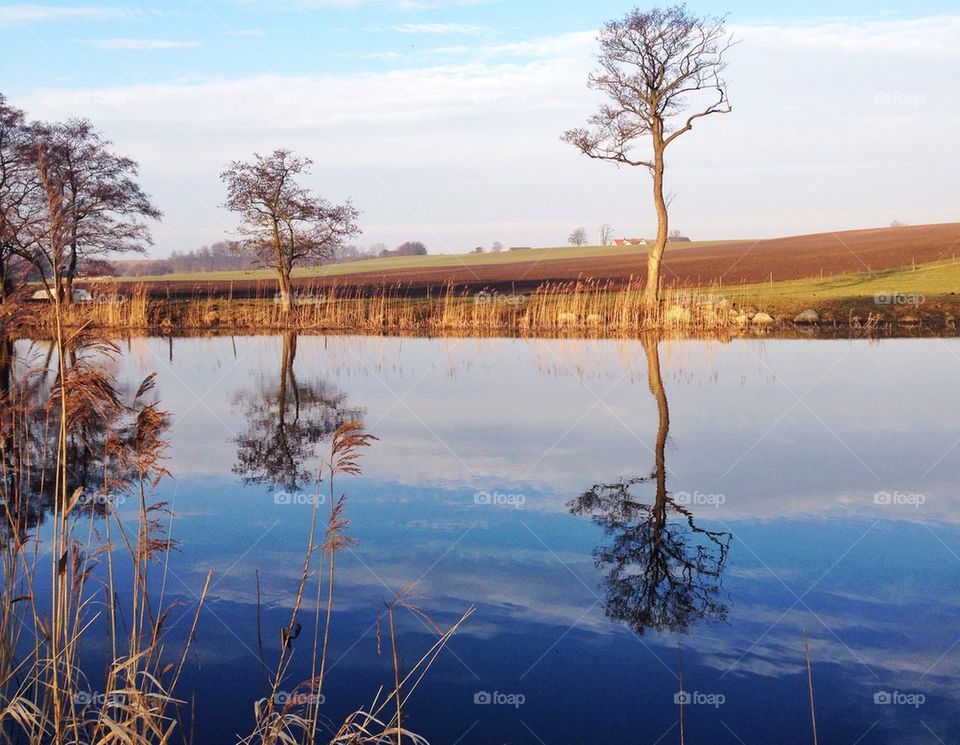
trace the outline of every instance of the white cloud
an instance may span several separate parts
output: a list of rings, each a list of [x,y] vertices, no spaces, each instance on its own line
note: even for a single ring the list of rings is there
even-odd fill
[[[0,6],[0,26],[18,23],[64,20],[114,18],[130,16],[132,12],[123,8],[91,6],[85,7],[59,6],[26,4]]]
[[[960,35],[960,16],[948,15],[908,20],[850,21],[788,26],[767,24],[732,26],[733,34],[747,42],[769,48],[837,51],[886,55],[915,54],[923,56],[960,56],[960,46],[956,43]]]
[[[86,43],[99,49],[110,50],[161,50],[191,48],[199,46],[199,42],[193,41],[126,38],[116,38],[112,39],[97,39],[85,40]]]

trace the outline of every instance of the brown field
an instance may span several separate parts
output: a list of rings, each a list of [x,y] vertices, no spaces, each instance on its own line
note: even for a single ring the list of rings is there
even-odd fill
[[[833,232],[773,239],[728,242],[667,251],[664,263],[664,282],[679,286],[734,285],[832,275],[877,270],[949,259],[960,252],[960,223]],[[387,286],[414,295],[432,293],[449,282],[467,289],[493,288],[529,291],[546,282],[563,282],[584,278],[622,280],[644,278],[645,272],[644,258],[635,254],[519,262],[505,264],[469,265],[352,273],[334,278],[302,278],[295,281],[298,286],[316,288],[328,285],[371,289]],[[267,280],[165,281],[150,285],[152,297],[221,296],[231,294],[235,297],[262,296],[272,291],[276,283]]]

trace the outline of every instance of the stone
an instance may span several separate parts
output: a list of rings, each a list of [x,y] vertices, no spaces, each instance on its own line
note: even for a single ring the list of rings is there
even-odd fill
[[[798,314],[793,320],[796,324],[814,324],[819,323],[819,315],[816,310],[811,309],[807,309]]]
[[[774,318],[768,314],[763,312],[757,312],[752,318],[752,323],[755,325],[768,325],[774,323]]]

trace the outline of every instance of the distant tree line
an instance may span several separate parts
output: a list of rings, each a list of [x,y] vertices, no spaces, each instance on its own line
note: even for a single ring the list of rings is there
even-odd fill
[[[173,251],[169,257],[161,259],[132,259],[113,262],[116,273],[126,276],[148,275],[187,274],[217,271],[243,271],[255,267],[255,260],[248,255],[236,254],[230,241],[220,241],[211,245],[183,252]]]

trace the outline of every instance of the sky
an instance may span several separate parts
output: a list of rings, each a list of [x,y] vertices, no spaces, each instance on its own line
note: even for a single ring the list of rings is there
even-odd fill
[[[141,184],[165,214],[154,230],[154,257],[226,239],[238,221],[221,206],[226,194],[218,175],[227,163],[286,146],[315,161],[307,183],[333,202],[351,199],[362,214],[357,245],[422,240],[433,253],[470,251],[474,246],[559,245],[580,225],[595,239],[601,224],[611,224],[616,236],[647,236],[656,230],[647,171],[590,160],[559,140],[564,130],[584,124],[601,99],[585,85],[595,61],[597,28],[631,8],[627,2],[480,0],[209,0],[134,3],[82,0],[45,4],[0,2],[0,92],[36,119],[90,118],[120,152],[139,161]],[[764,237],[881,226],[896,220],[912,224],[958,221],[956,172],[960,166],[960,12],[954,0],[920,0],[890,4],[873,0],[781,2],[696,0],[689,7],[699,13],[724,16],[736,40],[726,75],[733,113],[707,118],[669,147],[667,173],[672,226],[698,240]]]

